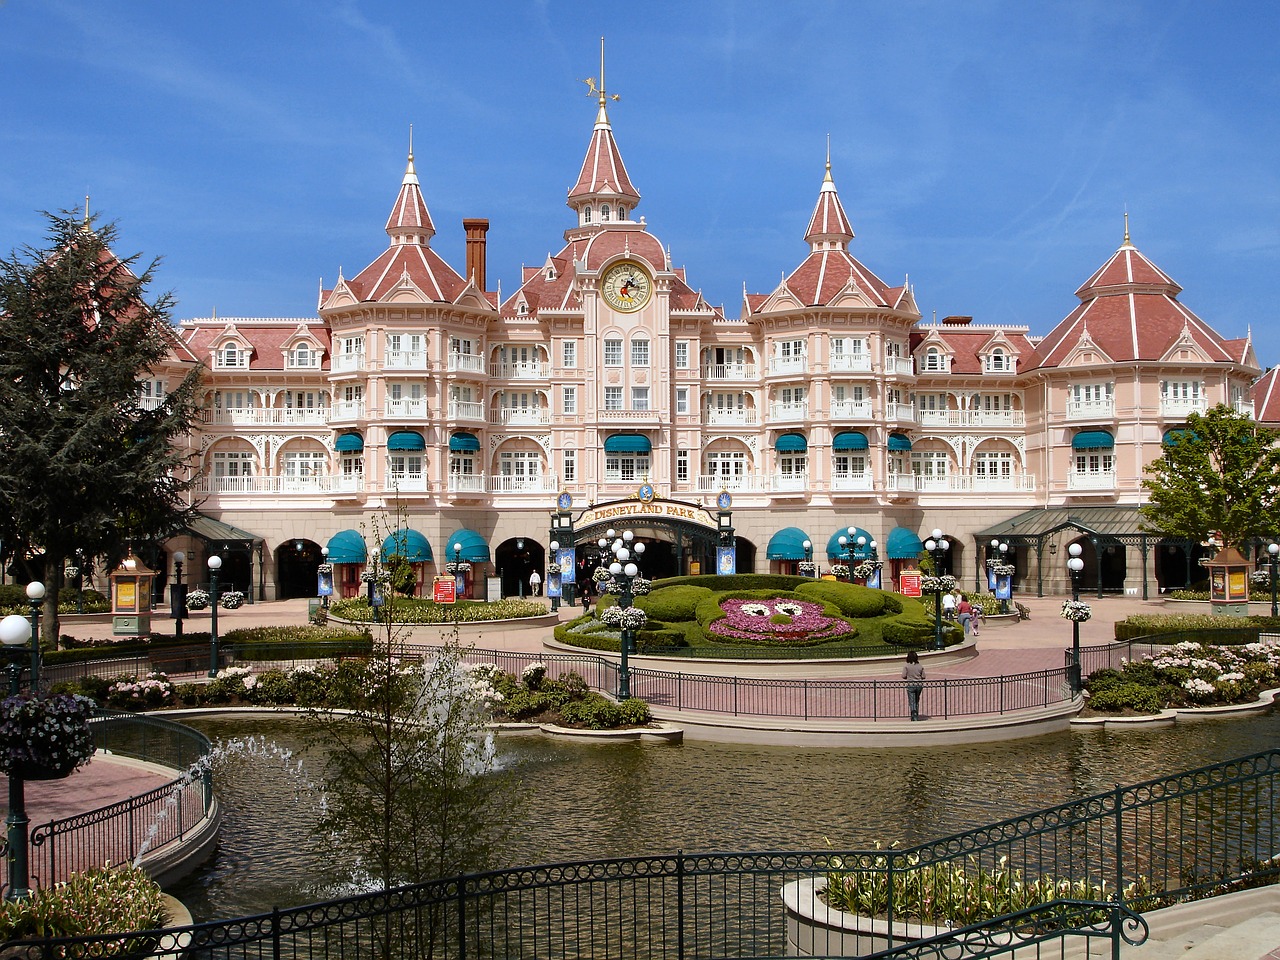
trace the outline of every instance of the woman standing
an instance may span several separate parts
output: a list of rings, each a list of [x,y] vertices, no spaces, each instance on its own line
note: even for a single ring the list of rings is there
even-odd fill
[[[919,720],[919,706],[925,678],[925,671],[915,650],[908,653],[902,676],[907,683],[907,690],[910,713],[910,719],[914,721]]]

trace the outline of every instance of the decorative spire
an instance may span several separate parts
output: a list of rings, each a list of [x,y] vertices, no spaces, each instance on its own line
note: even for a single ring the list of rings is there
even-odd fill
[[[412,144],[412,124],[410,126],[408,159],[400,190],[385,226],[386,233],[397,243],[420,243],[426,246],[436,231],[422,194],[414,163]]]
[[[605,88],[604,38],[602,37],[599,85],[593,76],[582,81],[588,86],[588,95],[597,100],[598,110],[592,137],[577,181],[568,194],[568,205],[575,209],[601,202],[620,203],[632,209],[641,197],[631,182],[615,141],[607,113],[607,102],[621,99],[617,94],[608,94]],[[605,219],[598,214],[589,221],[594,225]]]
[[[1129,222],[1129,216],[1126,208],[1124,212],[1124,229],[1123,246],[1132,246],[1130,235]]]
[[[819,198],[805,235],[805,239],[814,250],[834,244],[847,248],[848,243],[854,238],[854,232],[840,201],[831,171],[829,138],[824,176],[820,191]]]

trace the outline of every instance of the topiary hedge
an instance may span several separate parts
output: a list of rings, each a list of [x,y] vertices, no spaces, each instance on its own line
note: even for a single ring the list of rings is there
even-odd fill
[[[884,591],[872,589],[861,585],[819,580],[802,583],[793,590],[795,594],[804,598],[834,604],[846,616],[857,618],[866,618],[880,616],[885,612],[885,599],[888,595]]]
[[[751,589],[769,589],[790,592],[803,583],[816,583],[812,578],[777,574],[737,574],[709,576],[705,575],[667,578],[654,582],[654,590],[679,585],[690,585],[704,587],[713,591],[721,591]]]
[[[1154,642],[1162,642],[1160,636],[1171,637],[1170,642],[1178,642],[1184,639],[1194,639],[1217,644],[1239,644],[1257,642],[1260,633],[1280,632],[1280,619],[1267,616],[1251,616],[1240,618],[1231,618],[1205,613],[1180,613],[1176,614],[1143,614],[1131,616],[1114,624],[1114,633],[1116,641],[1125,641],[1137,638],[1152,638]]]
[[[637,598],[634,604],[644,610],[653,621],[685,621],[694,619],[696,606],[701,601],[712,595],[713,591],[705,586],[685,585],[674,585],[653,589],[648,595]]]

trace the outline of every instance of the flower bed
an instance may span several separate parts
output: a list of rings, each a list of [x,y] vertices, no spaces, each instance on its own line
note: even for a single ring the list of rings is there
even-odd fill
[[[1124,663],[1120,670],[1105,669],[1090,675],[1085,685],[1090,694],[1089,709],[1102,712],[1119,712],[1130,710],[1146,713],[1169,707],[1190,707],[1247,703],[1255,700],[1261,689],[1280,686],[1280,640],[1269,638],[1238,646],[1207,645],[1192,641],[1181,642],[1160,653]]]
[[[725,615],[710,622],[707,628],[709,634],[717,638],[755,643],[804,644],[825,642],[850,633],[852,629],[849,622],[840,617],[828,615],[824,604],[776,597],[765,600],[739,599],[725,599],[719,604]]]
[[[89,761],[95,750],[88,723],[94,704],[86,697],[70,694],[56,694],[40,699],[23,693],[0,701],[0,770],[6,774],[18,774],[29,779],[48,779],[65,776]]]

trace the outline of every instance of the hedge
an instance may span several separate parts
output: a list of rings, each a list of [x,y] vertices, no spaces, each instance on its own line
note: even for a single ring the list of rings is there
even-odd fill
[[[819,580],[803,583],[795,588],[794,593],[804,598],[834,604],[846,617],[865,618],[880,616],[885,612],[885,599],[887,595],[884,591],[872,589],[861,585]]]
[[[1236,618],[1196,613],[1171,614],[1142,614],[1129,617],[1115,624],[1114,633],[1116,641],[1125,641],[1137,638],[1153,638],[1155,642],[1162,642],[1158,637],[1165,636],[1172,638],[1167,642],[1177,642],[1186,639],[1222,644],[1239,644],[1257,642],[1260,633],[1280,632],[1280,619],[1261,615]]]
[[[639,597],[634,601],[634,605],[644,610],[651,620],[664,621],[685,621],[694,619],[697,604],[712,595],[713,591],[707,587],[690,585],[674,585],[655,588],[647,595]]]

